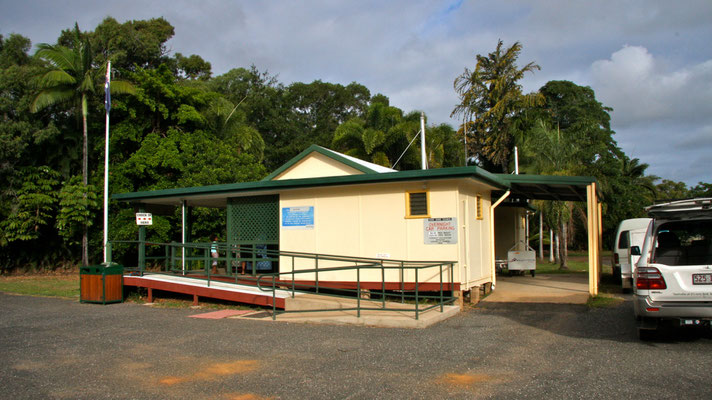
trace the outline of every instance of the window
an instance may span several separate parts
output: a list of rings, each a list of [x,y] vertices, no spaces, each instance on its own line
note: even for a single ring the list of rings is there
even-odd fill
[[[425,218],[429,217],[428,191],[418,191],[416,192],[406,192],[406,211],[407,213],[406,218]]]
[[[707,265],[712,264],[712,220],[683,220],[664,223],[657,227],[655,246],[653,257],[653,262],[673,266]]]
[[[629,237],[630,237],[629,231],[624,231],[620,233],[619,239],[618,248],[622,249],[626,249],[630,247],[630,241]]]
[[[476,199],[476,206],[475,204],[476,210],[476,218],[477,220],[481,220],[484,218],[482,206],[482,196],[477,194]]]

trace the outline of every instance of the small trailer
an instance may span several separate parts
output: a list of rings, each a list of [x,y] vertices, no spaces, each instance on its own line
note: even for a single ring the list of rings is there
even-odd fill
[[[519,274],[524,274],[528,270],[533,278],[535,276],[536,264],[536,251],[523,241],[521,241],[510,248],[507,254],[506,266],[510,276],[516,271]],[[514,250],[518,247],[519,243],[523,243],[526,250],[521,251],[519,250]]]

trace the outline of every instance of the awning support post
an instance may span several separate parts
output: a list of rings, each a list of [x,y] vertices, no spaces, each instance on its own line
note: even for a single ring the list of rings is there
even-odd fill
[[[601,221],[601,208],[597,198],[596,183],[591,183],[587,188],[587,214],[588,236],[589,272],[589,293],[592,297],[598,295],[598,286],[600,275],[600,257]]]

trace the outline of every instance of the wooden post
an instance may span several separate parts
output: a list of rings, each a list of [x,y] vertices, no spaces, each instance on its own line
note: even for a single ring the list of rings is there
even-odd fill
[[[591,183],[587,188],[587,214],[589,266],[589,292],[592,297],[598,295],[598,285],[600,265],[600,256],[599,252],[600,246],[600,226],[599,222],[600,218],[595,183]]]
[[[597,271],[598,275],[597,282],[597,287],[600,282],[601,278],[601,270],[602,262],[601,264],[602,248],[602,204],[596,199],[597,204],[598,208],[597,207],[598,213],[598,246]]]

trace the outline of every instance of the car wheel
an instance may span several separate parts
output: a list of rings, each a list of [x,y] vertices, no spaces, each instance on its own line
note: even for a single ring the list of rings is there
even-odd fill
[[[620,267],[612,267],[612,274],[614,282],[618,283],[622,283],[621,275],[621,271]]]
[[[535,270],[531,270],[531,276],[534,277],[535,277]]]

